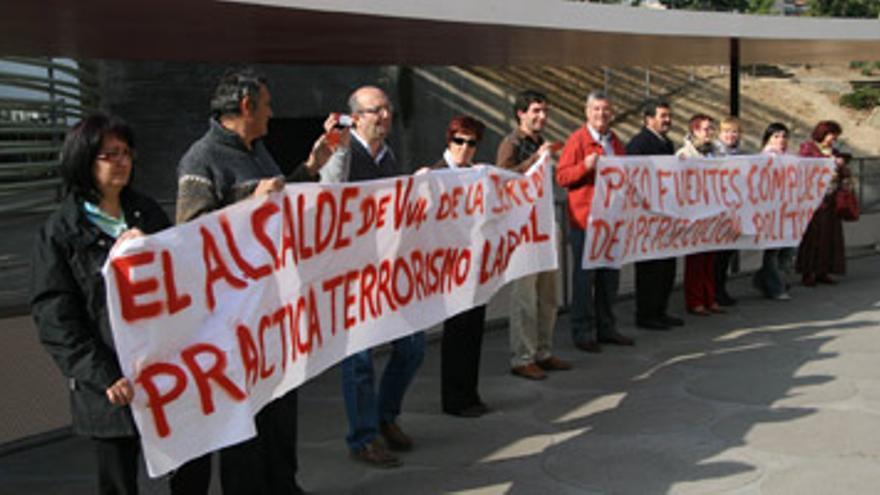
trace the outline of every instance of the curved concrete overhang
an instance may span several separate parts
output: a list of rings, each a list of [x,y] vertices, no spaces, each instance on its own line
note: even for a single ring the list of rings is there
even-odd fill
[[[647,65],[728,63],[730,39],[740,39],[740,62],[818,62],[880,58],[880,21],[806,18],[658,10],[553,0],[166,0],[140,1],[0,0],[0,55],[42,55],[96,58],[309,64],[576,65]]]

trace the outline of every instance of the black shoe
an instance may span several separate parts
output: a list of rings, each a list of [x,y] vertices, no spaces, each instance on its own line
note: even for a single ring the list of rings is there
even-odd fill
[[[586,339],[588,340],[578,341],[574,343],[576,348],[582,351],[590,353],[601,353],[601,348],[600,344],[596,341],[592,339]]]
[[[737,304],[737,300],[733,298],[729,295],[725,293],[720,293],[716,295],[716,301],[719,305],[724,306],[734,306]]]
[[[685,322],[682,318],[677,317],[668,315],[664,315],[659,318],[663,323],[669,326],[684,326]]]
[[[643,329],[648,330],[665,331],[670,330],[670,326],[664,322],[659,319],[636,319],[636,326]]]
[[[455,416],[467,418],[476,418],[487,414],[490,410],[484,403],[478,403],[459,409],[451,409],[444,408],[444,413]]]
[[[616,332],[601,336],[599,336],[598,341],[601,344],[608,344],[624,346],[635,346],[635,341],[631,338]]]

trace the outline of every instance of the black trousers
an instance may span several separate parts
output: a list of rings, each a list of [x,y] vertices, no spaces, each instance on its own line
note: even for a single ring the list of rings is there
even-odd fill
[[[676,259],[672,258],[636,262],[635,278],[636,284],[636,318],[639,320],[659,318],[667,314],[669,299],[674,286],[676,270]]]
[[[255,418],[257,437],[220,450],[220,480],[224,495],[296,494],[301,492],[295,478],[298,467],[296,447],[297,441],[297,390],[293,390],[264,407]],[[200,495],[207,494],[211,476],[211,453],[182,465],[170,478],[171,495]]]
[[[138,491],[137,479],[138,469],[138,457],[140,450],[139,439],[134,436],[129,437],[99,438],[92,437],[92,442],[96,456],[98,475],[98,493],[102,495],[136,495]]]
[[[296,481],[296,475],[298,468],[297,447],[298,425],[298,391],[294,389],[266,406],[257,416],[256,421],[262,456],[266,472],[266,493],[273,495],[292,495],[302,492]]]
[[[722,294],[729,297],[726,288],[726,283],[728,279],[729,265],[736,251],[732,250],[728,250],[726,251],[720,251],[716,252],[715,258],[714,273],[716,290],[716,294]]]
[[[444,323],[441,345],[441,404],[444,411],[457,412],[481,402],[478,392],[478,383],[481,351],[485,320],[486,306],[482,305],[465,311],[447,319]]]

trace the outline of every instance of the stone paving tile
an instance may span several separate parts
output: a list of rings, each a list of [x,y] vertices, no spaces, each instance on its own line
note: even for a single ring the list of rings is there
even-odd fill
[[[880,460],[854,457],[826,459],[799,463],[789,468],[769,474],[760,486],[763,494],[768,495],[797,494],[802,495],[857,494],[877,493],[880,486]]]
[[[877,440],[880,429],[880,415],[866,412],[808,408],[775,408],[764,410],[737,413],[718,422],[711,428],[714,434],[730,442],[742,442],[755,449],[806,457],[844,457],[851,456],[880,457],[880,444]]]

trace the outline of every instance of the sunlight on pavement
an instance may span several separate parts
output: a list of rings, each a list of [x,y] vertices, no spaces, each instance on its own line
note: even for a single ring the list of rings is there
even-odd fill
[[[507,483],[501,483],[492,485],[484,486],[474,489],[455,491],[448,492],[451,494],[462,495],[481,495],[504,494],[509,493],[513,485],[512,481]]]
[[[554,423],[561,424],[568,422],[585,418],[591,415],[617,408],[622,401],[626,397],[626,393],[615,393],[605,395],[589,401],[581,405],[564,415],[554,420]]]
[[[549,447],[558,443],[562,443],[572,438],[587,432],[592,428],[579,428],[572,430],[558,433],[535,435],[518,439],[508,445],[496,450],[480,460],[479,463],[485,463],[508,460],[542,454]]]

